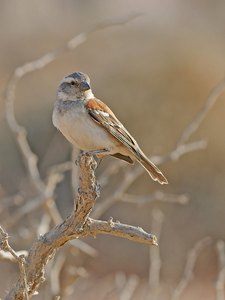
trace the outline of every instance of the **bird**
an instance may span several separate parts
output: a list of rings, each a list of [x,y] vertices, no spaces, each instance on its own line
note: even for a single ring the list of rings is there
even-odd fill
[[[110,108],[103,102],[95,97],[92,91],[89,76],[81,72],[75,72],[64,77],[58,87],[52,117],[53,125],[64,135],[67,140],[77,148],[90,155],[94,155],[100,159],[107,155],[112,156],[132,164],[137,161],[142,165],[154,181],[164,184],[169,183],[163,174],[147,157],[141,149],[136,141],[123,125],[117,118]]]

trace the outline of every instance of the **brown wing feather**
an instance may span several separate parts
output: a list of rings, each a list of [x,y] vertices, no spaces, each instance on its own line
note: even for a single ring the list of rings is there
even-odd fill
[[[129,133],[122,124],[116,117],[112,111],[101,101],[97,99],[90,99],[86,104],[86,106],[91,117],[102,126],[118,140],[123,144],[127,146],[132,152],[136,151],[135,147],[139,147],[138,146],[137,142],[133,139]],[[108,112],[108,116],[103,114]],[[98,113],[100,112],[104,112],[102,113]]]
[[[91,117],[100,125],[104,128],[131,151],[131,152],[142,165],[146,169],[153,180],[157,181],[162,184],[168,184],[167,180],[160,170],[149,160],[141,150],[136,142],[122,124],[116,117],[114,114],[104,103],[97,99],[91,99],[85,104]]]

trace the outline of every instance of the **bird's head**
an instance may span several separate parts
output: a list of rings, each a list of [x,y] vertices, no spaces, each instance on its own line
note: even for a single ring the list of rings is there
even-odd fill
[[[57,95],[58,99],[65,100],[63,101],[69,100],[74,101],[78,99],[83,100],[93,98],[94,96],[91,89],[89,77],[85,74],[80,72],[75,72],[71,74],[64,77],[60,84],[58,88]]]

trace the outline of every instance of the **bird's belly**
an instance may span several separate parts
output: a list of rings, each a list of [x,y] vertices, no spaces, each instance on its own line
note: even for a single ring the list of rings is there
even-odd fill
[[[75,112],[71,112],[67,111],[64,115],[58,115],[54,121],[55,125],[62,133],[67,139],[70,142],[78,148],[86,151],[104,149],[106,148],[113,151],[114,144],[109,138],[109,134],[94,121],[91,118],[87,113],[83,111]]]

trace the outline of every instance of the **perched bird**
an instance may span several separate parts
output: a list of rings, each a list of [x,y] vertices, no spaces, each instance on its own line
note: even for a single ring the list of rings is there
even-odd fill
[[[61,82],[57,91],[57,98],[54,106],[53,115],[53,124],[67,139],[71,143],[78,148],[90,154],[101,158],[106,155],[110,155],[130,163],[136,160],[145,168],[153,180],[157,181],[161,184],[168,184],[167,180],[160,170],[150,161],[142,151],[136,141],[117,118],[108,106],[94,96],[91,89],[89,77],[85,74],[80,72],[75,72],[65,77]]]

